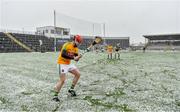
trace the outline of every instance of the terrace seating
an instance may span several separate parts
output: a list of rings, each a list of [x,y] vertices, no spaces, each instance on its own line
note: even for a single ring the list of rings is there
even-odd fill
[[[41,51],[46,52],[53,51],[54,41],[54,39],[50,39],[44,36],[39,35],[25,34],[11,33],[11,34],[17,38],[17,39],[25,44],[35,51],[39,52]],[[40,45],[39,39],[40,40],[42,41],[42,45]]]
[[[167,45],[169,44],[164,44],[160,43],[162,44],[156,43],[152,43],[154,44],[149,44],[147,48],[149,50],[180,50],[180,46],[174,45],[175,44]]]
[[[25,52],[26,50],[17,44],[9,38],[6,36],[8,35],[6,35],[2,32],[0,32],[0,51],[1,53],[10,52]]]
[[[21,47],[21,44],[19,45],[16,43],[23,43],[24,45],[22,46],[27,46],[29,48],[33,51],[38,52],[50,52],[54,51],[54,42],[55,42],[54,38],[49,38],[45,36],[40,35],[28,34],[12,33],[8,33],[16,39],[17,42],[17,40],[20,42],[15,43],[12,38],[7,38],[11,36],[6,35],[2,32],[0,32],[0,52],[27,52],[27,49],[24,49],[27,47]],[[118,42],[119,44],[120,42],[121,46],[129,47],[129,42],[126,38],[126,40],[118,39],[105,39],[106,43],[108,44],[112,43],[111,44],[115,46]],[[79,48],[83,50],[87,48],[93,41],[93,38],[89,36],[82,36],[84,37],[84,41]],[[71,38],[57,38],[56,41],[56,51],[59,51],[61,47],[65,42],[70,41],[73,39]],[[102,41],[101,46],[103,43]]]
[[[32,49],[37,52],[43,51],[44,52],[54,51],[54,39],[50,38],[50,39],[44,36],[36,35],[26,34],[10,33],[11,35],[17,39],[17,40],[26,45]],[[7,35],[6,35],[2,32],[0,32],[0,52],[24,52],[28,51],[26,50],[22,47],[15,43],[14,41],[7,37]],[[39,40],[43,41],[41,46]]]

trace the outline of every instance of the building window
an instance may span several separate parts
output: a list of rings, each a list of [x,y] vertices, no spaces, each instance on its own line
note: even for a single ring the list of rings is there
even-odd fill
[[[54,34],[55,33],[54,30],[51,30],[51,34]]]
[[[69,35],[69,32],[65,31],[64,30],[63,35]]]
[[[46,33],[48,33],[48,30],[46,30]]]
[[[58,29],[56,29],[56,34],[61,34],[61,29],[56,28]]]

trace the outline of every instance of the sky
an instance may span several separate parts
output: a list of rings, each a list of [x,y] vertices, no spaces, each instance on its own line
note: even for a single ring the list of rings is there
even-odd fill
[[[72,33],[81,33],[85,35],[89,32],[89,34],[92,34],[92,26],[88,31],[88,27],[80,27],[86,23],[79,20],[83,20],[98,23],[99,26],[105,23],[105,36],[116,37],[130,37],[130,43],[137,43],[146,41],[142,35],[180,33],[180,0],[0,0],[0,29],[35,31],[37,27],[46,26],[50,26],[54,25],[53,20],[53,11],[56,10],[57,14],[56,22],[57,26],[61,27],[60,20],[67,20],[66,17],[61,15],[67,15],[67,17],[76,18],[79,22],[74,21],[79,27],[76,27],[76,30],[72,29]],[[103,29],[101,28],[101,34]],[[87,29],[85,33],[85,29]],[[96,30],[99,31],[99,29]]]

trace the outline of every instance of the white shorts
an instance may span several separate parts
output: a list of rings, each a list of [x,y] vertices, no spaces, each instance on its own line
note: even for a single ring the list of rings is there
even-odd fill
[[[63,73],[65,74],[75,69],[77,69],[78,70],[76,66],[72,64],[67,65],[65,64],[58,64],[59,71],[59,75]]]

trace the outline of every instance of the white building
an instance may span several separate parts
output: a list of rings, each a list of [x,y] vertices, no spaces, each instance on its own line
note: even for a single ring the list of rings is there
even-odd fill
[[[42,27],[37,27],[36,29],[36,33],[40,35],[44,35],[50,38],[70,38],[70,29],[69,28],[65,28],[50,26],[46,26]]]

